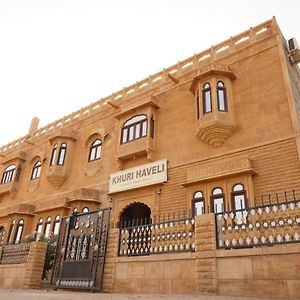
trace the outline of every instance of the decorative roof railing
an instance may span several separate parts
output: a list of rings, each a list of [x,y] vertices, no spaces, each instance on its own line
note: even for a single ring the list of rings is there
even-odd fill
[[[153,88],[170,81],[170,77],[174,76],[179,77],[193,70],[195,70],[203,66],[208,63],[223,57],[258,41],[270,36],[279,31],[275,18],[269,20],[238,35],[231,37],[223,42],[211,47],[210,48],[169,67],[149,77],[123,89],[109,96],[92,103],[89,105],[59,119],[37,130],[31,135],[24,136],[7,144],[0,147],[0,156],[5,152],[13,149],[13,148],[25,143],[30,139],[48,134],[55,130],[73,123],[97,112],[105,105],[107,101],[122,101],[149,91]]]

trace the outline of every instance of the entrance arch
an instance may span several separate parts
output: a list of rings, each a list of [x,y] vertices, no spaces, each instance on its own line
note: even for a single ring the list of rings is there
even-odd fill
[[[151,210],[146,204],[138,202],[135,202],[126,207],[121,213],[120,216],[120,220],[119,224],[121,228],[126,226],[143,225],[151,223]]]

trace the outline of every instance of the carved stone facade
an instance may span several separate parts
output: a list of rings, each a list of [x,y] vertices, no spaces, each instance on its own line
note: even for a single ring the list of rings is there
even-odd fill
[[[131,208],[138,204],[144,205],[150,209],[149,221],[181,212],[195,214],[219,212],[238,208],[235,196],[242,200],[244,206],[251,207],[266,201],[273,202],[278,200],[273,195],[285,196],[283,191],[288,191],[288,199],[292,192],[299,198],[300,194],[299,84],[300,74],[298,66],[290,63],[287,45],[274,18],[234,37],[109,96],[42,128],[38,128],[36,119],[31,127],[29,134],[0,148],[0,171],[3,175],[0,187],[0,226],[4,226],[0,236],[4,243],[24,242],[25,236],[35,231],[46,234],[46,222],[50,217],[51,231],[55,231],[55,221],[74,212],[90,211],[111,207],[111,224],[114,234],[108,253],[111,258],[116,256],[116,230],[120,225],[120,217]],[[167,160],[167,181],[157,182],[153,179],[160,170],[155,167],[138,174],[145,184],[134,189],[132,184],[133,174],[124,176],[127,170],[165,159]],[[192,254],[180,254],[178,261],[183,267],[187,263],[195,271],[205,260],[208,268],[217,269],[216,257],[212,257],[210,262],[199,257],[195,266]],[[110,192],[109,187],[110,176],[118,172],[123,172],[126,189]],[[166,292],[182,292],[174,280],[174,286],[162,286],[160,290]],[[122,280],[118,280],[119,290],[112,280],[106,286],[107,290],[122,291]],[[209,283],[209,290],[216,290],[216,273]],[[194,291],[187,281],[182,279],[185,285],[185,291]],[[199,271],[196,282],[205,279]],[[203,282],[198,290],[205,290]],[[163,263],[165,268],[169,268],[169,263]],[[123,257],[120,264],[126,265]],[[104,271],[111,276],[112,271]],[[123,276],[118,268],[117,273]]]

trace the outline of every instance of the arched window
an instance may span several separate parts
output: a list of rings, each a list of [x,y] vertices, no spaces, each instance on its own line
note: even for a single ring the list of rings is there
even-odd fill
[[[88,207],[84,207],[82,210],[83,213],[88,213],[89,211]]]
[[[212,111],[211,91],[211,87],[209,83],[205,83],[203,87],[202,93],[203,99],[203,113],[208,113]]]
[[[59,152],[57,164],[60,165],[64,165],[65,158],[67,149],[67,145],[66,143],[62,143],[60,147]]]
[[[222,81],[218,81],[217,86],[217,92],[218,106],[218,110],[221,111],[228,111],[227,104],[227,99],[226,88],[223,82]]]
[[[41,234],[42,233],[43,223],[43,218],[40,218],[37,224],[36,230],[37,234]]]
[[[59,234],[60,224],[60,217],[58,214],[55,218],[53,226],[53,231],[54,235],[58,235]]]
[[[51,217],[48,217],[45,223],[45,225],[44,234],[46,238],[49,238],[51,229]]]
[[[102,144],[101,140],[100,139],[96,139],[91,145],[89,155],[89,161],[92,161],[97,160],[101,158]]]
[[[24,226],[24,220],[22,219],[20,220],[19,220],[18,224],[17,224],[15,237],[14,242],[14,244],[19,244],[21,240]]]
[[[73,212],[74,213],[78,212],[78,211],[77,207],[74,207]]]
[[[125,122],[122,128],[121,135],[121,144],[129,142],[146,136],[147,134],[147,116],[145,115],[138,115],[133,117]]]
[[[1,184],[4,184],[12,181],[13,180],[16,168],[16,165],[11,165],[9,166],[4,170],[1,182]]]
[[[41,169],[41,161],[37,161],[34,165],[32,170],[31,179],[31,180],[38,179],[40,177]]]
[[[194,216],[199,215],[201,215],[205,213],[205,209],[203,193],[201,191],[196,191],[192,200],[192,204],[193,214]]]
[[[221,213],[225,211],[224,202],[224,194],[222,189],[220,188],[214,188],[212,192],[211,200],[212,210],[215,213]]]
[[[241,210],[246,208],[247,207],[246,198],[246,192],[243,185],[241,184],[237,184],[233,186],[232,193],[232,199],[233,209],[236,210]]]
[[[50,166],[54,165],[54,164],[56,157],[57,149],[57,145],[56,143],[53,147],[50,161]]]
[[[12,220],[11,225],[10,225],[7,239],[7,243],[10,244],[12,243],[12,234],[14,229],[15,221],[16,220]]]

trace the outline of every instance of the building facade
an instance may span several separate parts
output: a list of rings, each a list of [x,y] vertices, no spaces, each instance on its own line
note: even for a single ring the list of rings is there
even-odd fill
[[[240,210],[295,197],[300,194],[299,130],[300,126],[300,74],[298,66],[290,61],[288,47],[274,18],[225,41],[93,104],[60,119],[42,128],[38,128],[38,120],[34,118],[28,135],[0,148],[0,172],[2,176],[0,188],[1,207],[0,211],[1,245],[21,243],[28,234],[35,232],[49,236],[51,232],[58,233],[61,218],[75,212],[86,212],[111,207],[110,223],[112,228],[120,228],[137,224],[142,225],[180,215],[184,217]]]

